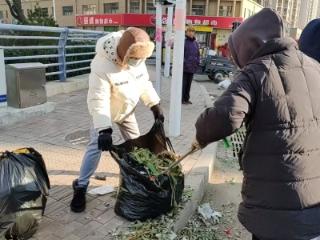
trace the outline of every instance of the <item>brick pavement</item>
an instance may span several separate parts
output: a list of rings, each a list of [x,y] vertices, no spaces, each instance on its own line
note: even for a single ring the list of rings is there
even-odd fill
[[[72,195],[71,183],[78,175],[82,158],[88,138],[90,119],[87,109],[86,100],[87,90],[64,94],[52,97],[48,100],[58,103],[55,111],[44,116],[29,119],[24,122],[5,127],[0,129],[0,150],[11,150],[30,145],[43,154],[50,177],[52,187],[45,214],[39,230],[34,239],[48,240],[63,239],[67,240],[90,239],[111,239],[109,232],[119,226],[124,225],[128,222],[114,214],[113,207],[115,200],[109,195],[97,197],[88,195],[88,203],[86,211],[80,214],[70,213],[69,206]],[[177,153],[183,153],[187,151],[194,137],[194,124],[197,117],[204,107],[204,100],[198,84],[194,82],[191,93],[191,99],[195,104],[182,107],[182,135],[171,139]],[[90,187],[105,185],[117,186],[119,179],[119,170],[117,164],[108,154],[104,153],[99,165],[97,172],[108,176],[106,181],[91,180]],[[135,112],[142,133],[146,133],[153,124],[152,112],[140,104]],[[161,99],[165,114],[167,116],[165,125],[168,126],[169,100],[169,80],[163,79]],[[191,170],[197,159],[197,154],[183,163],[185,174]],[[119,131],[115,129],[114,136],[116,142],[122,141]],[[154,80],[154,69],[149,69],[151,77]]]

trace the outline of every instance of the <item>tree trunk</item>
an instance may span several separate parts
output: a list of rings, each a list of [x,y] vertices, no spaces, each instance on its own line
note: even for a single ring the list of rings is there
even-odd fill
[[[10,10],[11,15],[20,23],[24,24],[28,24],[28,21],[23,12],[21,1],[22,0],[5,0]]]

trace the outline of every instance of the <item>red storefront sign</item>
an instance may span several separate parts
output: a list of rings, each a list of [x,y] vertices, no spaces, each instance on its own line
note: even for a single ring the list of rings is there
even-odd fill
[[[133,26],[148,27],[155,26],[155,15],[151,14],[103,14],[99,15],[84,15],[76,16],[76,22],[77,26]],[[232,29],[232,22],[238,21],[242,22],[244,18],[238,17],[239,18],[229,17],[218,17],[196,16],[186,16],[186,24],[191,25],[206,26],[210,26],[215,28],[224,29]],[[162,19],[163,24],[166,24],[167,20],[167,16],[165,14]]]
[[[122,14],[111,14],[105,15],[107,14],[104,14],[100,15],[88,15],[76,16],[76,22],[77,26],[115,26],[122,25],[123,21],[122,18],[123,18]]]

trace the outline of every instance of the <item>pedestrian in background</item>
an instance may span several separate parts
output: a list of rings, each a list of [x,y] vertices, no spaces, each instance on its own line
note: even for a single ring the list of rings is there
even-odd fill
[[[299,46],[300,50],[310,57],[320,62],[320,18],[316,19],[315,19],[308,23],[308,24],[303,31],[300,37],[299,42]]]
[[[190,100],[190,91],[194,73],[196,73],[198,67],[200,63],[200,59],[199,46],[196,40],[195,35],[195,31],[194,27],[190,26],[188,26],[186,30],[185,44],[184,49],[184,56],[183,77],[182,99],[182,104],[193,104]]]
[[[196,125],[196,137],[198,142],[202,147],[231,135],[245,124],[247,132],[239,158],[239,162],[244,175],[242,187],[242,202],[239,207],[238,214],[239,220],[253,236],[254,240],[308,240],[315,239],[320,236],[320,123],[320,65],[315,61],[298,50],[297,44],[293,39],[284,37],[284,28],[281,16],[269,8],[265,8],[255,15],[245,20],[229,38],[229,48],[235,63],[242,69],[227,90],[215,102],[213,107],[205,110],[198,119]]]

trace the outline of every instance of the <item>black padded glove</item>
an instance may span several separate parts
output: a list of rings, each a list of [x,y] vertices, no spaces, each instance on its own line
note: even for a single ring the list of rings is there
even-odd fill
[[[107,151],[111,150],[112,144],[112,132],[113,132],[111,128],[107,128],[109,129],[102,130],[99,132],[98,141],[98,149],[103,151]]]
[[[163,112],[162,107],[161,109],[160,104],[158,104],[156,105],[152,107],[151,106],[151,110],[153,113],[155,120],[159,120],[163,123],[165,118]]]

